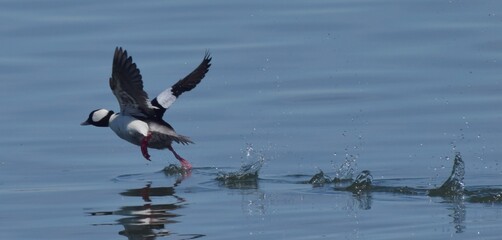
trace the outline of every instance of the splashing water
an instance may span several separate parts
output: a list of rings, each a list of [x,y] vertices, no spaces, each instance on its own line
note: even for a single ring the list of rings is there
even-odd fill
[[[327,175],[321,170],[310,179],[307,183],[317,186],[321,186],[325,184],[333,183],[337,184],[338,183],[345,183],[353,181],[352,177],[354,172],[354,166],[356,163],[356,157],[352,155],[346,155],[345,161],[337,170],[335,174],[335,178],[332,179],[331,177]]]
[[[253,159],[252,163],[243,163],[241,167],[238,171],[234,172],[219,172],[215,179],[221,182],[225,185],[232,188],[257,188],[258,174],[264,163],[265,157],[261,153],[257,154],[253,149],[252,145],[248,144],[244,152],[246,160]]]
[[[321,185],[332,183],[333,181],[329,176],[325,175],[323,171],[321,170],[311,178],[308,182],[310,184],[311,184],[315,186],[323,186]]]
[[[263,165],[263,161],[259,160],[251,163],[243,165],[238,171],[234,172],[219,172],[216,178],[221,183],[225,186],[229,188],[240,189],[258,189],[258,175],[259,171]]]
[[[218,173],[217,180],[243,180],[251,178],[256,178],[258,177],[258,173],[261,168],[263,165],[264,161],[263,160],[259,160],[249,164],[245,164],[241,166],[241,167],[238,171],[234,172],[222,172]]]
[[[355,172],[356,159],[358,159],[356,157],[352,155],[348,155],[345,159],[344,163],[337,169],[335,179],[334,177],[333,181],[338,182],[352,181],[354,172]]]
[[[308,181],[302,182],[312,184],[315,188],[323,185],[333,183],[335,184],[334,190],[339,191],[346,191],[353,192],[362,209],[368,209],[371,202],[370,192],[379,192],[410,195],[424,195],[442,197],[451,200],[455,205],[453,206],[455,222],[462,222],[465,217],[465,207],[462,202],[466,201],[472,203],[481,203],[502,204],[502,189],[482,186],[469,188],[464,186],[465,165],[460,153],[456,151],[452,170],[450,176],[440,187],[432,189],[417,188],[405,186],[390,186],[374,185],[371,173],[367,170],[361,172],[353,182],[350,178],[354,171],[355,158],[346,158],[346,160],[340,167],[337,172],[337,176],[333,180],[321,170],[317,173]],[[458,232],[463,232],[463,226],[460,223],[456,228]]]
[[[176,175],[184,175],[189,174],[189,170],[187,170],[183,168],[180,166],[174,164],[170,164],[163,169],[164,174],[165,174],[169,176]]]
[[[364,170],[358,175],[356,179],[350,186],[346,188],[346,190],[358,193],[370,190],[373,178],[369,170]]]
[[[245,156],[248,160],[251,157],[254,152],[254,148],[253,148],[252,144],[249,144],[249,142],[244,150]]]
[[[464,192],[464,179],[465,169],[464,162],[459,152],[456,152],[452,171],[450,177],[438,188],[429,190],[429,196],[448,196],[453,197],[458,196],[462,196]]]

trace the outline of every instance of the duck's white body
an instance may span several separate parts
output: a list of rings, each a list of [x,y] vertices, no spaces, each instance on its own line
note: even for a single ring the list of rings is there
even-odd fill
[[[133,144],[140,146],[141,140],[148,135],[149,127],[147,123],[131,116],[124,115],[118,114],[120,113],[116,113],[110,117],[109,123],[109,127],[121,138]]]

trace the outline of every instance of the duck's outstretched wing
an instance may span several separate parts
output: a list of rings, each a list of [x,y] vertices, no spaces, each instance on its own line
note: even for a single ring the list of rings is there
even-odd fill
[[[208,71],[211,64],[211,58],[210,54],[207,50],[202,61],[197,68],[185,77],[173,85],[169,88],[160,93],[156,98],[152,100],[151,105],[158,109],[155,109],[157,117],[161,118],[166,109],[170,107],[179,96],[183,93],[191,90],[197,86],[205,76]]]
[[[192,71],[192,72],[172,86],[171,91],[172,89],[172,93],[175,97],[179,97],[183,92],[189,91],[196,87],[197,84],[201,82],[201,81],[205,76],[205,75],[208,71],[211,64],[210,62],[212,58],[211,57],[209,52],[206,52],[203,60],[197,68]]]
[[[120,47],[117,47],[114,54],[112,71],[112,75],[109,81],[110,88],[119,102],[121,114],[142,117],[153,116],[154,112],[149,102],[148,95],[143,89],[143,83],[141,74],[135,63],[133,63],[132,57],[128,56],[127,52]]]

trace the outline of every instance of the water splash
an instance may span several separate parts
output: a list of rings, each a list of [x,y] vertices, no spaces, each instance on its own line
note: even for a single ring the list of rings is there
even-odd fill
[[[361,205],[368,207],[371,202],[371,193],[376,192],[411,195],[416,195],[440,197],[444,198],[450,201],[454,204],[452,208],[456,226],[456,232],[463,232],[463,219],[465,219],[465,209],[464,202],[477,203],[502,204],[502,189],[492,186],[465,187],[464,182],[465,168],[465,164],[460,153],[456,151],[450,176],[440,187],[431,189],[420,187],[398,186],[387,186],[379,184],[382,181],[378,181],[375,185],[370,171],[366,170],[361,172],[353,182],[350,178],[354,171],[355,158],[346,158],[346,160],[338,169],[336,177],[332,179],[321,170],[313,176],[307,181],[301,182],[312,184],[315,188],[327,184],[334,184],[334,191],[348,191],[353,193],[357,201],[361,203],[369,203]]]
[[[258,186],[258,175],[260,170],[263,165],[263,160],[259,160],[248,164],[244,164],[238,171],[234,172],[219,172],[216,178],[221,183],[225,186],[230,188],[243,189],[256,189]]]
[[[428,196],[432,196],[455,197],[462,196],[464,193],[464,184],[465,166],[461,156],[459,152],[456,152],[453,166],[452,171],[448,179],[438,188],[429,190]]]
[[[263,160],[258,160],[260,161],[256,161],[249,164],[244,164],[238,171],[234,172],[219,172],[217,178],[215,179],[220,180],[239,180],[256,179],[258,176],[259,171],[263,165]]]
[[[323,171],[321,170],[311,178],[308,182],[310,184],[311,184],[315,186],[323,186],[321,185],[332,183],[333,181],[329,176],[325,175]]]
[[[335,177],[333,180],[335,182],[341,182],[352,181],[355,170],[356,160],[358,158],[352,155],[347,155],[343,164],[338,168],[336,172]]]
[[[464,180],[464,163],[461,158],[459,153],[456,153],[455,161],[451,176],[440,188],[434,190],[434,192],[440,190],[447,193],[459,195],[462,194],[462,198],[465,197],[467,202],[474,203],[487,203],[498,204],[502,203],[502,189],[498,188],[493,188],[493,186],[488,186],[468,187],[464,187],[463,178]]]
[[[178,175],[186,175],[190,173],[190,171],[185,169],[180,166],[174,164],[170,164],[167,166],[161,171],[165,172],[163,173],[169,176]]]
[[[359,193],[365,191],[371,190],[373,178],[369,170],[364,170],[357,176],[355,181],[348,187],[346,189],[347,191],[351,191],[357,193]]]
[[[245,154],[245,156],[248,160],[254,153],[254,149],[252,145],[253,144],[249,144],[249,142],[246,147],[243,151]]]
[[[258,176],[259,172],[263,165],[265,161],[265,157],[260,153],[256,153],[252,146],[249,143],[244,151],[245,159],[253,161],[250,163],[243,163],[241,167],[238,171],[234,172],[219,172],[216,178],[219,181],[224,185],[230,188],[238,188],[242,189],[257,188],[258,184]]]
[[[321,186],[325,184],[335,183],[345,183],[354,181],[352,178],[354,171],[355,173],[354,166],[356,163],[356,157],[352,155],[346,155],[345,161],[339,167],[336,171],[333,179],[321,170],[310,179],[307,183],[317,186]]]

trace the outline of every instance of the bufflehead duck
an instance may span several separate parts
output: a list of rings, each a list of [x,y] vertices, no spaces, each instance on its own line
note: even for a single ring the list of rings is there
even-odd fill
[[[211,65],[211,56],[207,51],[202,61],[198,67],[185,77],[167,89],[163,91],[150,102],[147,94],[143,89],[143,83],[140,71],[127,52],[120,47],[115,48],[112,71],[112,75],[109,80],[109,84],[120,105],[120,113],[116,113],[110,110],[104,109],[98,109],[91,112],[87,120],[80,125],[93,125],[99,127],[109,127],[121,138],[129,142],[141,147],[141,152],[145,159],[150,160],[150,156],[147,148],[162,149],[168,148],[180,162],[182,166],[185,170],[190,170],[192,167],[190,163],[175,152],[172,146],[172,141],[184,145],[194,143],[187,137],[176,133],[172,126],[162,119],[164,113],[182,93],[192,90],[204,77]]]

